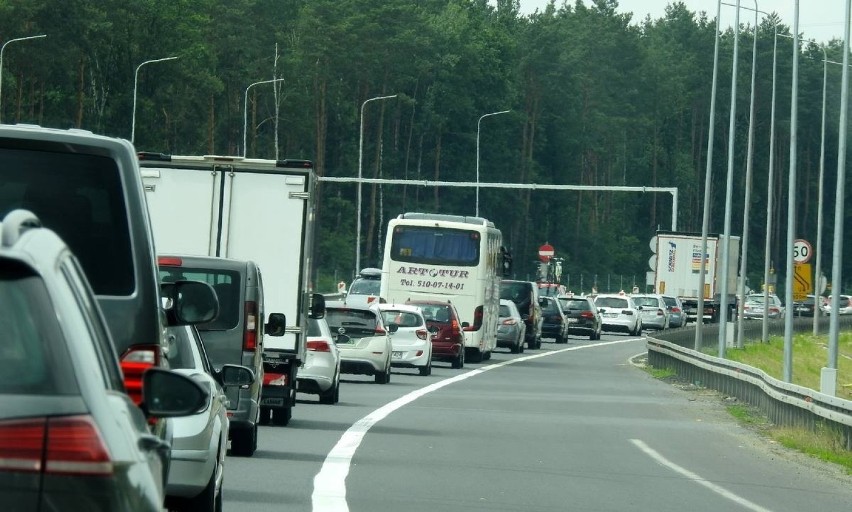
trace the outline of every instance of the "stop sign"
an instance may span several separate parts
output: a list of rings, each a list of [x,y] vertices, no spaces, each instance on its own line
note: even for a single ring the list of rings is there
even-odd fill
[[[547,262],[555,255],[554,247],[547,243],[539,247],[539,259],[543,262]]]

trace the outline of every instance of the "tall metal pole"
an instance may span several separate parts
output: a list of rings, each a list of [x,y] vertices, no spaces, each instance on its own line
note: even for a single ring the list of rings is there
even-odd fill
[[[743,309],[745,300],[745,283],[747,271],[747,264],[749,243],[750,221],[751,193],[753,173],[754,136],[755,128],[755,97],[758,27],[758,7],[757,0],[754,0],[755,6],[754,12],[755,16],[752,66],[751,75],[751,89],[749,123],[747,150],[747,163],[744,204],[743,231],[741,242],[741,253],[742,253],[737,295],[737,334],[736,339],[737,347],[742,348],[744,343]]]
[[[0,47],[0,118],[2,118],[2,88],[3,80],[2,82],[3,59],[3,54],[7,45],[14,42],[29,40],[34,39],[48,37],[44,34],[39,35],[23,37],[19,38],[14,38],[7,41]]]
[[[787,241],[785,248],[786,269],[785,274],[785,303],[788,307],[792,307],[793,301],[793,287],[794,263],[792,258],[794,241],[796,237],[797,151],[798,95],[799,19],[799,0],[794,1],[794,14],[793,33],[794,37],[793,54],[790,135],[790,163],[788,181]],[[784,348],[783,373],[785,382],[792,382],[792,351],[793,315],[788,313],[785,317]]]
[[[721,0],[717,0],[717,4],[713,66],[709,122],[707,153],[705,176],[702,231],[701,257],[699,281],[697,313],[695,335],[695,350],[701,350],[703,342],[703,325],[705,276],[706,270],[707,240],[708,236],[711,200],[712,174],[713,149],[715,121],[715,108],[717,88],[718,63],[720,38],[719,33],[721,6]]]
[[[256,82],[251,84],[245,89],[244,98],[244,118],[243,141],[243,147],[242,156],[245,157],[247,156],[247,103],[248,93],[251,88],[256,85],[269,83],[273,83],[280,82],[285,80],[283,77],[278,79],[274,79]]]
[[[143,62],[136,67],[134,78],[133,108],[132,115],[131,137],[130,140],[132,144],[135,140],[135,127],[136,113],[137,101],[138,79],[140,68],[148,64],[173,60],[174,60],[180,57],[174,56],[170,57],[150,60]]]
[[[732,71],[728,150],[728,166],[727,170],[724,221],[724,226],[722,238],[722,267],[721,271],[719,323],[718,354],[720,358],[724,358],[727,340],[729,259],[731,219],[732,215],[733,174],[735,155],[737,82],[740,0],[736,0],[736,6]]]
[[[832,294],[831,301],[832,313],[830,317],[828,368],[822,369],[821,382],[821,389],[824,393],[836,395],[836,376],[837,372],[839,324],[838,311],[842,281],[843,241],[844,208],[845,196],[845,183],[848,118],[850,30],[850,11],[852,7],[852,0],[846,0],[844,20],[844,36],[843,65],[841,91],[841,104],[839,128],[838,167],[837,175],[832,278]]]
[[[359,150],[358,167],[357,202],[356,232],[356,248],[355,275],[360,271],[361,221],[362,199],[362,182],[363,142],[364,120],[364,109],[367,103],[375,101],[393,98],[398,95],[392,95],[376,97],[365,100],[362,104],[360,111]]]
[[[476,151],[476,197],[475,216],[479,217],[479,187],[480,175],[479,171],[480,165],[480,125],[483,118],[496,115],[509,113],[510,109],[502,111],[485,114],[479,117],[477,124]]]
[[[821,294],[822,254],[823,212],[824,188],[825,154],[826,120],[827,72],[828,59],[824,43],[821,47],[824,54],[824,62],[822,105],[821,134],[821,141],[820,162],[818,186],[818,202],[816,253],[816,258],[814,276],[815,289],[814,292],[814,309],[812,331],[813,336],[818,335],[819,327],[819,320],[821,313],[818,298]]]
[[[772,213],[774,205],[774,161],[775,127],[776,84],[777,68],[777,22],[774,33],[771,107],[770,133],[769,154],[767,186],[767,203],[764,254],[765,258],[764,265],[764,278],[763,303],[768,305],[769,283],[771,275],[771,251]],[[762,331],[761,342],[768,343],[768,308],[764,307],[762,322]]]

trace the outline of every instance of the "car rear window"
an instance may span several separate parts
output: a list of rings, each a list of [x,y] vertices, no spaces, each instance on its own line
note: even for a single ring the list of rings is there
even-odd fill
[[[511,300],[517,304],[529,303],[532,287],[531,283],[523,282],[501,282],[500,297],[502,299]]]
[[[573,300],[569,299],[564,301],[563,305],[563,309],[573,310],[577,310],[586,311],[591,309],[589,302],[586,300]]]
[[[375,314],[369,310],[347,309],[327,309],[325,318],[331,330],[340,333],[339,329],[343,329],[343,333],[353,339],[374,335],[377,326],[378,320]]]
[[[427,322],[444,323],[449,323],[452,317],[449,306],[442,304],[421,304],[413,303],[411,304],[421,308],[424,318]]]
[[[668,307],[677,307],[677,299],[673,297],[663,297],[664,302],[665,302]]]
[[[614,297],[598,297],[595,304],[601,307],[620,308],[628,308],[628,302],[626,299]]]
[[[634,297],[634,301],[637,306],[642,306],[659,307],[659,299],[655,297]]]
[[[499,310],[499,316],[502,317],[509,317],[512,315],[511,310],[508,306],[504,305],[500,305]]]
[[[395,310],[382,310],[382,316],[385,324],[394,323],[401,327],[417,327],[423,325],[421,318],[417,314],[410,312]]]
[[[195,340],[192,336],[191,328],[184,326],[177,326],[167,328],[167,358],[169,363],[169,367],[173,369],[195,369],[197,366],[195,353],[197,349]]]
[[[551,313],[555,313],[561,311],[561,309],[558,304],[555,300],[547,300],[542,308],[543,312]]]
[[[380,287],[381,283],[380,279],[361,278],[357,278],[352,284],[348,293],[351,295],[353,294],[364,295],[378,295],[380,292]]]
[[[135,289],[135,277],[125,199],[118,167],[112,158],[97,155],[65,152],[56,152],[0,147],[0,219],[16,208],[24,208],[36,213],[43,225],[57,232],[79,259],[93,290],[97,295],[118,296],[131,295]]]
[[[27,269],[19,264],[0,258],[0,338],[0,359],[3,363],[3,369],[0,373],[0,394],[65,395],[80,394],[71,366],[67,363],[70,359],[57,318],[57,314],[42,280]]]
[[[219,312],[216,318],[211,322],[197,326],[199,332],[229,330],[237,327],[244,311],[244,306],[240,301],[242,281],[242,277],[238,271],[206,268],[195,268],[180,266],[164,266],[159,268],[161,282],[174,282],[183,280],[200,281],[210,284],[216,292],[219,302]]]

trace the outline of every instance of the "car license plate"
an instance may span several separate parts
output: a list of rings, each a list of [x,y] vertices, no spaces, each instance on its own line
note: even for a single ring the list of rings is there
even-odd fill
[[[578,321],[578,319],[574,318],[567,318],[567,323],[571,324],[579,322]]]
[[[262,398],[261,401],[261,405],[274,406],[283,406],[284,404],[284,399],[282,398]]]
[[[404,352],[400,351],[396,351],[392,352],[392,358],[395,359],[399,359],[403,357]]]
[[[609,318],[615,318],[619,315],[616,313],[604,313],[603,316]]]

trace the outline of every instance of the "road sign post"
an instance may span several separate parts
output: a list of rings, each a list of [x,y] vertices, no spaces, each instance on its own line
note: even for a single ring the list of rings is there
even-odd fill
[[[805,264],[809,262],[813,254],[813,247],[807,240],[801,239],[794,240],[793,249],[793,255],[792,255],[794,263],[799,264]]]
[[[553,256],[555,255],[555,251],[553,246],[546,242],[545,244],[539,247],[539,257],[540,261],[544,263],[548,263]]]

